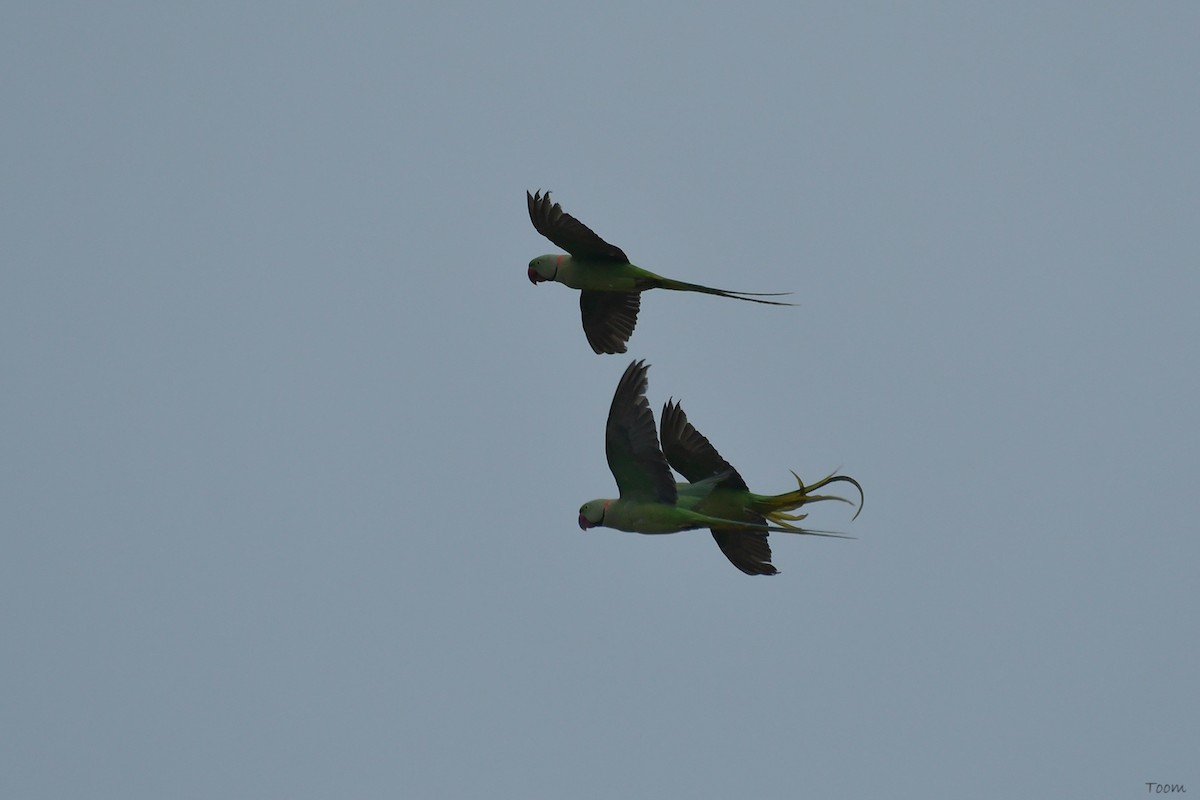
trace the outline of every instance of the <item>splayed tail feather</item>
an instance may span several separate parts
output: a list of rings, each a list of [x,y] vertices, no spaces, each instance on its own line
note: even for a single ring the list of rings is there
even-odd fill
[[[793,524],[806,518],[807,514],[797,514],[789,513],[809,503],[827,500],[835,500],[853,505],[852,501],[840,496],[812,494],[812,492],[834,483],[843,482],[853,485],[860,494],[857,511],[852,519],[856,519],[861,512],[864,500],[864,495],[861,485],[850,476],[832,474],[810,485],[806,485],[793,470],[793,474],[799,485],[797,490],[773,496],[753,495],[753,509],[775,525],[798,532],[805,530]]]

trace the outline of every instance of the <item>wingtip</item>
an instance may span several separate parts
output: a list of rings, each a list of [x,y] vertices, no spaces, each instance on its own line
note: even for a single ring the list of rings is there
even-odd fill
[[[619,381],[615,399],[623,395],[631,395],[635,397],[644,395],[648,386],[647,372],[649,367],[643,359],[636,359],[628,365]]]
[[[662,414],[664,425],[669,423],[681,429],[686,423],[686,416],[683,411],[681,406],[681,402],[676,400],[674,397],[670,397],[664,404]]]

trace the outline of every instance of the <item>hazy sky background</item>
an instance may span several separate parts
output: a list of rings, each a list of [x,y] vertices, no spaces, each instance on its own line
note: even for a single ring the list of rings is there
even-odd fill
[[[2,265],[0,273],[0,795],[8,798],[649,797],[1143,797],[1149,780],[1200,790],[1197,486],[1200,482],[1200,4],[1182,3],[839,4],[345,4],[8,4],[0,14]],[[671,395],[757,491],[777,492],[840,468],[864,483],[866,508],[817,507],[808,522],[855,535],[856,542],[773,536],[778,577],[750,578],[731,567],[705,531],[657,538],[575,526],[580,503],[616,491],[603,456],[603,422],[618,378],[633,356],[651,362],[649,397],[656,412]],[[682,279],[746,291],[794,291],[799,307],[779,309],[695,295],[650,293],[627,356],[594,356],[581,333],[576,292],[526,281],[527,260],[555,249],[530,227],[523,192],[539,187],[645,267]]]

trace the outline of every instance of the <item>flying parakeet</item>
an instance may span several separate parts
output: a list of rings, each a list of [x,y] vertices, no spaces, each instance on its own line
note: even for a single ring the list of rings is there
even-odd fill
[[[792,525],[806,515],[789,513],[806,504],[824,500],[850,502],[839,496],[809,494],[836,481],[852,484],[860,493],[859,512],[862,504],[862,487],[850,476],[831,475],[808,487],[793,473],[800,485],[797,490],[774,496],[753,494],[737,471],[722,458],[705,437],[690,424],[679,405],[670,400],[663,409],[661,447],[646,395],[648,365],[634,360],[625,371],[614,395],[606,425],[606,457],[620,493],[620,498],[591,500],[580,508],[578,523],[583,530],[598,526],[645,534],[671,533],[708,527],[722,552],[738,568],[749,575],[770,575],[778,573],[771,561],[768,532],[844,537],[840,535],[808,530]],[[672,467],[689,481],[677,484],[671,473]]]
[[[570,255],[542,255],[529,262],[527,275],[531,282],[556,281],[581,291],[580,304],[584,332],[595,353],[623,353],[636,324],[642,291],[655,288],[705,293],[765,304],[787,306],[791,303],[758,299],[764,296],[778,296],[788,293],[753,293],[728,291],[666,278],[632,265],[621,249],[606,242],[589,228],[551,202],[549,192],[530,195],[527,190],[527,201],[530,218],[536,230]]]

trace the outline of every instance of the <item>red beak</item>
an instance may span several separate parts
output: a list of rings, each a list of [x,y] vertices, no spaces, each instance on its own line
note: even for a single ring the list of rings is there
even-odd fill
[[[581,530],[586,530],[596,526],[587,519],[583,514],[580,514],[578,518],[578,524]]]
[[[544,280],[540,275],[534,268],[530,267],[527,272],[527,275],[531,283],[536,285],[538,283]]]

